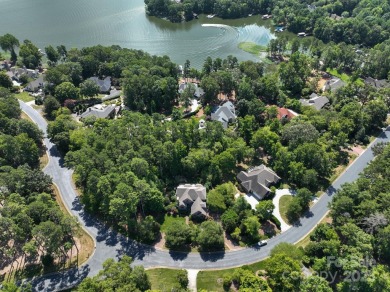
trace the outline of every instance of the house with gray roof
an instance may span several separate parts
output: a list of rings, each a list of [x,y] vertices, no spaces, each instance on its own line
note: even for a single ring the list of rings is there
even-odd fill
[[[19,82],[21,76],[26,76],[29,78],[34,79],[38,78],[39,74],[39,72],[38,70],[28,69],[25,67],[19,68],[15,67],[11,67],[6,73],[11,79]]]
[[[104,79],[100,79],[97,77],[91,77],[88,79],[93,81],[99,86],[101,94],[102,93],[109,93],[111,88],[111,76],[110,78],[109,76]]]
[[[324,96],[320,96],[315,93],[312,93],[309,99],[300,99],[300,103],[304,106],[310,106],[318,110],[322,109],[323,107],[329,103],[329,99],[328,98]]]
[[[44,80],[44,75],[41,75],[36,79],[27,84],[24,90],[30,92],[36,92],[40,89],[41,89],[45,86],[46,82]]]
[[[390,87],[390,82],[389,82],[385,79],[380,79],[382,80],[375,79],[371,77],[367,77],[364,81],[366,84],[375,87],[377,89]]]
[[[232,102],[228,101],[223,104],[223,105],[216,107],[212,113],[211,114],[211,120],[218,121],[222,123],[225,130],[228,126],[228,124],[233,122],[237,119],[236,118],[235,108]]]
[[[323,88],[323,91],[329,91],[333,92],[344,86],[345,86],[345,82],[338,78],[334,77],[333,77],[329,80],[327,80]]]
[[[252,194],[259,200],[262,200],[265,196],[269,194],[270,190],[270,185],[275,184],[281,179],[273,170],[269,168],[264,165],[261,165],[250,169],[246,172],[242,170],[237,176],[237,178],[245,192]]]
[[[200,217],[207,217],[206,198],[206,189],[203,185],[199,184],[182,184],[177,187],[176,192],[176,196],[179,204],[178,206],[180,210],[190,210],[191,216]]]
[[[80,118],[81,120],[86,118],[89,117],[93,116],[97,118],[112,118],[115,116],[116,110],[116,106],[111,104],[112,105],[103,106],[102,104],[98,104],[88,108],[85,112],[80,115]]]
[[[204,94],[204,90],[195,83],[191,83],[185,82],[179,84],[179,88],[178,93],[181,94],[183,93],[185,89],[190,85],[188,84],[192,84],[194,87],[195,88],[194,97],[198,99],[202,97]]]

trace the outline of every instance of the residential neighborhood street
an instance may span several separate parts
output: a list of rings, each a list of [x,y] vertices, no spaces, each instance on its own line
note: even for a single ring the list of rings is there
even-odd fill
[[[339,177],[327,190],[299,223],[277,236],[269,240],[267,245],[262,247],[253,247],[235,251],[206,253],[186,253],[158,250],[151,246],[143,245],[114,232],[108,228],[91,215],[85,212],[72,183],[72,170],[67,168],[63,164],[63,159],[59,154],[55,147],[46,136],[47,121],[34,109],[20,100],[19,102],[22,109],[44,133],[45,137],[44,141],[49,157],[49,163],[44,169],[45,173],[51,176],[60,191],[64,203],[73,215],[77,217],[80,223],[94,239],[96,244],[95,251],[88,261],[78,268],[37,278],[32,281],[33,286],[36,291],[58,291],[74,286],[87,276],[96,275],[101,268],[104,261],[109,258],[117,259],[126,254],[134,258],[134,265],[142,265],[146,267],[161,267],[182,268],[198,270],[228,268],[248,264],[262,260],[268,256],[271,249],[276,245],[282,242],[296,243],[303,238],[318,224],[328,211],[328,205],[336,191],[344,184],[356,180],[359,174],[373,158],[372,147],[376,142],[390,142],[390,128],[386,129]]]

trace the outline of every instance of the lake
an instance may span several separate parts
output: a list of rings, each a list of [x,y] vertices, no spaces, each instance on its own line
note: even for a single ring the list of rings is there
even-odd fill
[[[29,39],[42,49],[48,44],[57,45],[64,44],[67,48],[76,47],[80,48],[99,44],[104,45],[118,45],[124,47],[144,50],[152,54],[161,55],[168,55],[175,63],[184,64],[185,60],[189,59],[193,67],[200,68],[207,56],[224,58],[229,55],[234,55],[240,60],[258,60],[258,58],[241,50],[237,47],[240,42],[254,42],[260,45],[267,45],[270,40],[275,37],[270,28],[271,22],[263,21],[259,15],[237,20],[223,20],[216,17],[211,19],[201,15],[199,19],[186,23],[173,24],[168,21],[145,15],[144,0],[20,0],[0,0],[0,35],[10,33],[14,35],[20,40]],[[214,24],[212,25],[202,26],[202,24]]]

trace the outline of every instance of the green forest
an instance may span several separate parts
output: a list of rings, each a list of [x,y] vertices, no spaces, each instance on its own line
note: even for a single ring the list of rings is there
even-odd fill
[[[43,135],[35,124],[25,119],[21,119],[21,111],[17,100],[14,95],[4,88],[0,88],[0,235],[0,268],[9,267],[7,277],[23,278],[29,275],[25,272],[34,270],[36,274],[50,271],[55,264],[61,267],[65,266],[71,257],[68,253],[75,245],[75,236],[78,231],[78,222],[72,217],[63,213],[58,206],[52,194],[52,180],[39,169],[39,161],[41,154],[45,151],[42,144]]]

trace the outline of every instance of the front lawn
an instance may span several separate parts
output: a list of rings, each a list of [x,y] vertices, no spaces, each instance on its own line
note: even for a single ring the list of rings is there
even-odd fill
[[[154,269],[146,270],[146,272],[148,276],[151,283],[151,290],[166,291],[174,291],[173,288],[177,288],[179,285],[177,278],[177,274],[179,270],[175,269],[162,268],[158,268]]]
[[[15,94],[16,98],[22,100],[23,102],[27,102],[32,101],[35,99],[34,97],[29,95],[28,92],[23,92]]]
[[[185,224],[185,219],[184,217],[176,216],[176,217],[165,214],[163,223],[161,223],[161,227],[160,231],[165,233],[169,226],[170,226],[175,222],[180,222]]]
[[[291,201],[292,201],[293,197],[294,196],[287,195],[285,195],[281,197],[279,203],[279,211],[282,218],[287,224],[289,221],[287,218],[286,214]]]

